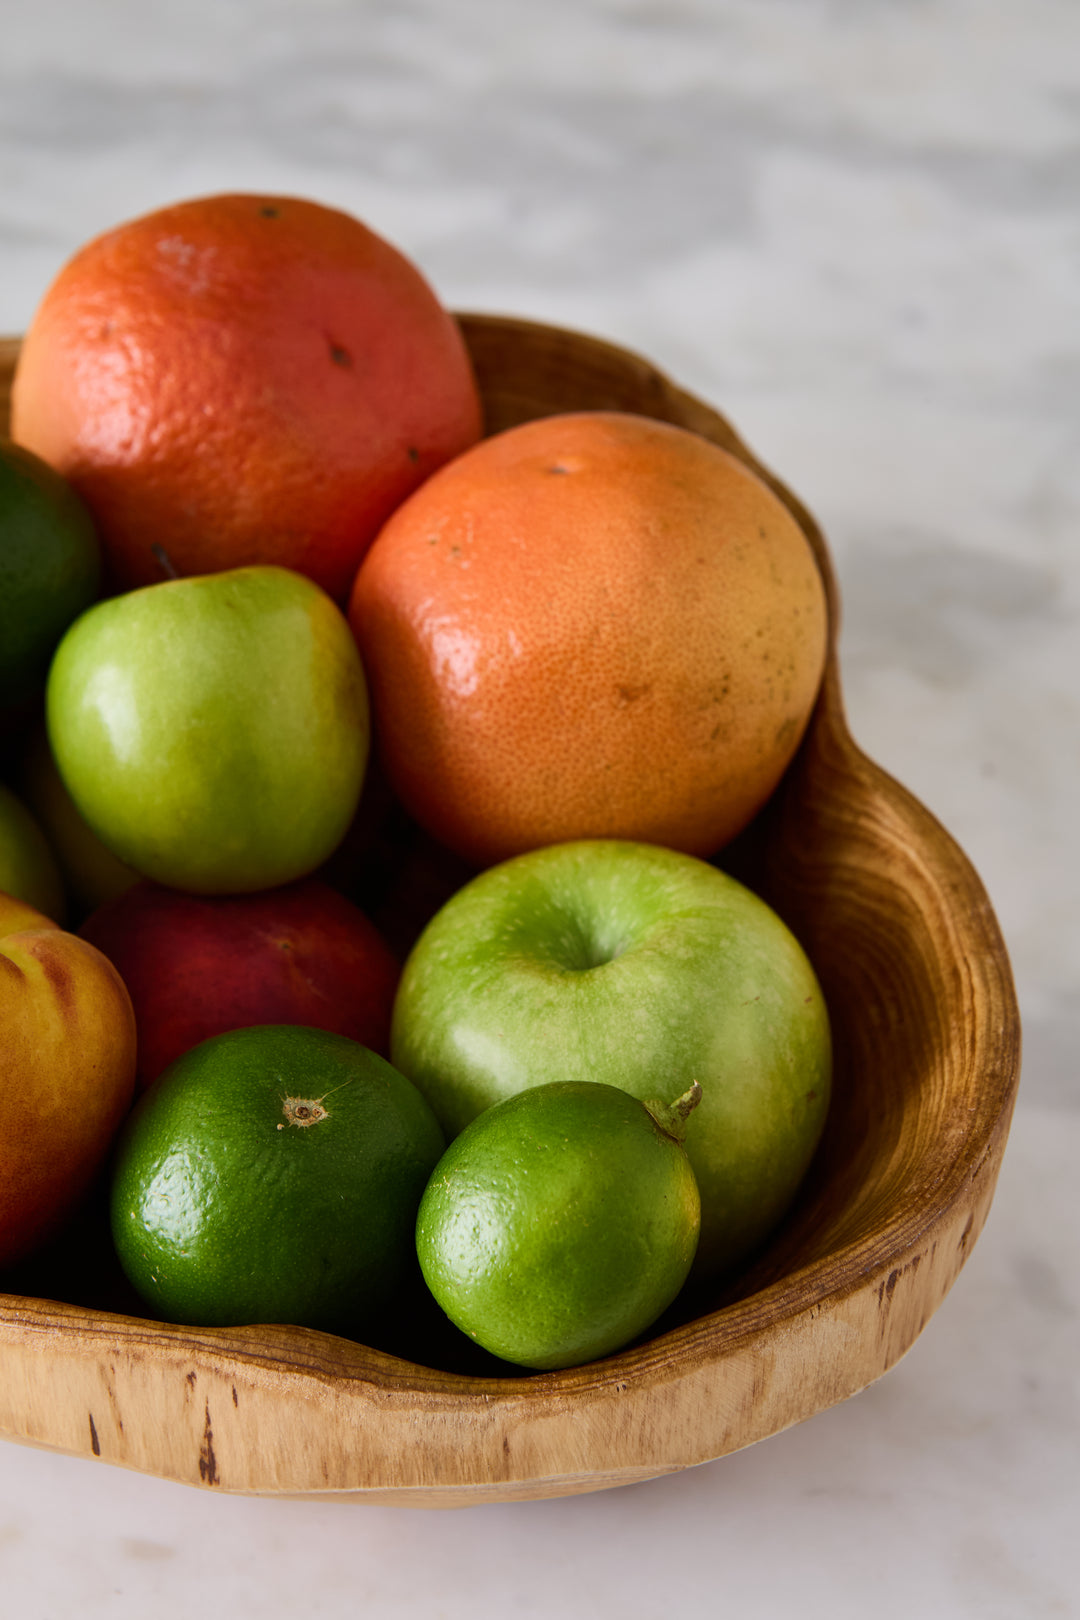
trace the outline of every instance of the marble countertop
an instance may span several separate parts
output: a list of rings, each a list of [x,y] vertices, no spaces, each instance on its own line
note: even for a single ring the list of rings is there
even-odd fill
[[[26,1620],[186,1614],[200,1600],[226,1615],[513,1616],[706,1615],[1018,1620],[1080,1615],[1080,1574],[1071,1545],[1080,1502],[1080,1233],[1074,1192],[1080,1149],[1080,873],[1075,834],[1080,812],[1080,17],[1071,0],[878,0],[550,0],[542,7],[492,1],[190,0],[184,8],[125,0],[0,0],[0,333],[23,330],[48,279],[87,236],[166,201],[225,188],[292,191],[350,209],[417,259],[449,305],[559,321],[637,349],[722,410],[815,513],[831,543],[844,599],[844,685],[855,738],[939,816],[977,865],[1009,943],[1025,1026],[1024,1080],[994,1207],[970,1264],[905,1361],[862,1395],[748,1451],[664,1480],[581,1498],[440,1512],[220,1497],[82,1461],[0,1445],[0,1589]]]

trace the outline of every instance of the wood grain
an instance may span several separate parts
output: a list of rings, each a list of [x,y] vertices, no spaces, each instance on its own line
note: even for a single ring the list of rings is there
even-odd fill
[[[9,437],[10,397],[11,387],[19,346],[19,339],[0,337],[0,438]]]
[[[827,547],[813,519],[716,412],[679,389],[643,359],[590,337],[508,318],[460,317],[484,393],[488,431],[563,409],[622,408],[688,426],[736,453],[768,480],[809,535],[829,592],[832,638],[826,678],[804,745],[770,804],[724,860],[771,901],[804,941],[825,988],[836,1035],[836,1088],[825,1139],[797,1206],[757,1262],[720,1289],[684,1295],[647,1341],[587,1368],[516,1378],[436,1352],[422,1365],[424,1334],[378,1349],[287,1326],[197,1331],[142,1319],[103,1264],[22,1272],[0,1298],[0,1435],[215,1490],[284,1495],[348,1494],[363,1499],[434,1507],[572,1494],[643,1480],[719,1457],[792,1425],[867,1386],[903,1356],[946,1295],[981,1231],[993,1194],[1019,1078],[1019,1021],[1006,951],[983,888],[965,855],[928,812],[856,748],[845,725],[836,650],[839,602]],[[421,842],[405,836],[398,852],[429,913],[455,880]],[[18,345],[0,340],[0,410]]]

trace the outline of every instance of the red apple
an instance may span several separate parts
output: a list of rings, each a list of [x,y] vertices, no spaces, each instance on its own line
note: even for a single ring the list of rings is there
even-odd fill
[[[138,1087],[143,1090],[176,1058],[206,1038],[237,1028],[265,1024],[301,1024],[345,1035],[386,1056],[391,1012],[400,966],[375,927],[356,906],[320,879],[310,878],[281,888],[231,896],[190,895],[143,880],[93,912],[79,931],[116,965],[131,993],[138,1031]]]
[[[6,1265],[35,1249],[70,1213],[88,1189],[131,1102],[134,1086],[136,1034],[131,1002],[117,969],[87,941],[67,932],[23,902],[0,893],[0,1265]]]

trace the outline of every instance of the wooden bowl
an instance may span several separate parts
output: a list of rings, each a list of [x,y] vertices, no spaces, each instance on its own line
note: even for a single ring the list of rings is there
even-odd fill
[[[825,543],[808,512],[754,458],[724,419],[634,355],[587,337],[509,318],[461,317],[482,386],[490,431],[564,409],[619,408],[682,424],[728,448],[766,477],[810,537],[830,596],[832,642],[824,684],[806,740],[776,795],[731,854],[731,865],[779,910],[806,946],[824,986],[836,1035],[835,1094],[825,1138],[799,1202],[758,1261],[722,1291],[683,1297],[645,1343],[578,1370],[510,1377],[500,1365],[445,1369],[293,1326],[195,1330],[147,1320],[101,1293],[88,1299],[31,1267],[0,1300],[0,1434],[219,1491],[291,1495],[348,1494],[384,1502],[440,1506],[574,1494],[646,1479],[717,1458],[785,1428],[861,1390],[902,1357],[946,1295],[984,1224],[1002,1157],[1019,1075],[1019,1023],[1006,951],[985,893],[964,854],[928,812],[856,748],[845,726],[836,654],[837,592]],[[0,348],[0,427],[18,343]]]

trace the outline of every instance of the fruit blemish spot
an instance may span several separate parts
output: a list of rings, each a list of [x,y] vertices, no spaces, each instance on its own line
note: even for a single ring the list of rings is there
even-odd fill
[[[309,1099],[293,1097],[285,1097],[282,1101],[282,1111],[288,1124],[305,1128],[328,1117],[328,1113],[320,1099]]]

